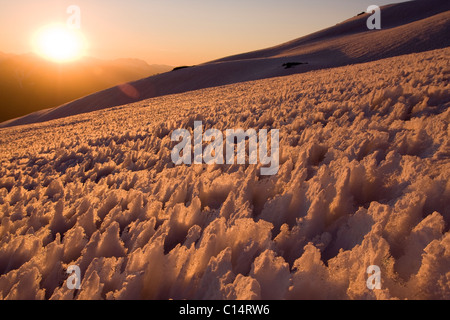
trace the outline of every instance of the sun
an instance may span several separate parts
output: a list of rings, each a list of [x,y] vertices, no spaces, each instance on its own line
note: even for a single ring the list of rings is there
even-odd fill
[[[47,59],[60,63],[72,61],[79,59],[85,54],[86,46],[86,42],[84,37],[81,32],[75,29],[70,29],[64,25],[51,25],[43,28],[38,31],[35,36],[34,41],[35,52]]]

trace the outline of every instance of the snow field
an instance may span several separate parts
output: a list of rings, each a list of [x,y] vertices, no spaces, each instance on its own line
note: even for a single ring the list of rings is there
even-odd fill
[[[450,48],[433,51],[279,78],[237,84],[151,99],[137,103],[43,123],[0,130],[0,299],[405,299],[450,299],[450,148],[449,139],[450,71],[449,64]],[[169,155],[175,143],[170,141],[171,132],[179,128],[192,129],[195,120],[201,120],[205,128],[280,129],[280,170],[276,176],[260,176],[260,165],[210,165],[174,166]],[[65,284],[68,265],[78,265],[83,273],[80,291],[69,290]],[[379,265],[382,273],[382,289],[370,291],[366,286],[368,265]]]

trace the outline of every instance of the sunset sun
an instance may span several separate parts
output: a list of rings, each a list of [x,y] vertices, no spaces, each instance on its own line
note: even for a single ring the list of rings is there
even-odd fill
[[[61,63],[76,60],[80,58],[85,54],[86,44],[84,37],[79,31],[70,29],[62,25],[52,25],[43,28],[37,32],[34,41],[35,51],[40,55],[46,59]]]

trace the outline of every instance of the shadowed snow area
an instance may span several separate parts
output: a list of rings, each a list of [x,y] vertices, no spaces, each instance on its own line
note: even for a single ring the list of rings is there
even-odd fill
[[[385,6],[381,8],[382,16],[381,20],[382,30],[368,30],[366,24],[369,14],[360,15],[324,30],[275,47],[230,57],[200,65],[154,76],[134,82],[105,90],[55,108],[39,111],[23,117],[2,123],[0,127],[12,126],[40,122],[125,104],[149,98],[241,82],[288,75],[370,61],[406,54],[444,48],[450,46],[450,0],[420,0]],[[291,62],[299,62],[304,63],[287,69],[282,65]]]
[[[206,89],[151,99],[128,105],[31,125],[0,129],[0,298],[9,299],[316,299],[380,299],[391,298],[450,299],[450,146],[449,141],[450,47],[343,67]],[[179,128],[192,129],[195,120],[202,120],[205,128],[280,129],[280,170],[276,176],[259,176],[259,165],[210,165],[174,166],[170,157],[172,131]],[[366,288],[366,268],[377,264],[381,269],[382,288],[372,291]],[[66,269],[70,264],[81,267],[81,290],[68,290]]]

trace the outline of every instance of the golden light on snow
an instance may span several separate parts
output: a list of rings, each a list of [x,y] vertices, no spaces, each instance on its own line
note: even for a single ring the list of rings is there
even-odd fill
[[[35,36],[34,41],[35,52],[47,59],[57,62],[67,62],[79,59],[83,56],[86,50],[86,41],[81,32],[75,29],[70,29],[63,25],[50,25],[39,30]]]
[[[450,106],[450,45],[446,42],[450,16],[446,0],[410,1],[383,7],[383,23],[391,27],[367,33],[363,15],[310,36],[282,45],[151,77],[107,89],[63,105],[0,124],[0,300],[138,300],[385,300],[450,299]],[[279,172],[265,179],[261,174],[262,163],[221,165],[193,162],[175,166],[172,135],[182,128],[192,138],[197,120],[205,124],[198,150],[204,155],[222,140],[213,131],[279,129]],[[35,38],[44,57],[63,62],[84,52],[65,30],[49,30]],[[430,2],[437,5],[436,12],[426,8]],[[283,63],[295,69],[286,72]],[[17,72],[17,81],[25,76]]]

